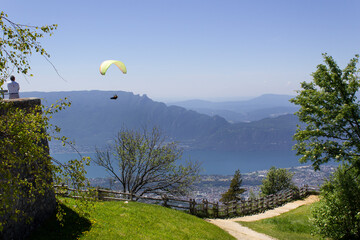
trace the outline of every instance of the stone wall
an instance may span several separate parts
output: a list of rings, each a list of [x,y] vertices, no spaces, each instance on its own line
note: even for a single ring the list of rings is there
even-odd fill
[[[6,213],[5,216],[0,216],[0,220],[5,219],[7,223],[5,225],[3,230],[0,234],[0,239],[26,239],[30,232],[42,223],[54,213],[56,206],[56,202],[55,195],[52,189],[48,189],[44,194],[39,194],[35,196],[35,200],[30,201],[25,197],[21,197],[12,208],[12,211]],[[41,104],[41,100],[37,98],[23,98],[25,99],[3,100],[5,102],[11,102],[13,107],[25,109],[29,109],[33,107]],[[29,180],[33,179],[30,172],[28,171],[29,167],[25,166],[20,166],[16,171]],[[11,217],[14,213],[15,209],[19,209],[24,212],[26,217],[23,217],[15,221]],[[49,153],[48,143],[45,138],[42,144],[47,153]],[[50,171],[45,164],[41,164],[45,167],[42,168],[43,171],[49,171],[49,175],[51,177]],[[45,179],[45,181],[50,182],[53,180],[49,176],[49,179]],[[22,191],[28,191],[25,187]],[[40,162],[36,163],[41,166]],[[21,195],[27,196],[27,194],[23,194]],[[4,159],[0,159],[1,162]]]

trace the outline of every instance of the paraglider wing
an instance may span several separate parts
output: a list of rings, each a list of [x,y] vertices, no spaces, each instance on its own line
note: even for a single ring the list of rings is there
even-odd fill
[[[107,60],[103,62],[102,62],[100,66],[100,73],[103,75],[105,75],[106,72],[109,67],[113,64],[115,64],[125,75],[127,72],[126,68],[124,64],[124,63],[120,62],[122,61],[112,60]]]

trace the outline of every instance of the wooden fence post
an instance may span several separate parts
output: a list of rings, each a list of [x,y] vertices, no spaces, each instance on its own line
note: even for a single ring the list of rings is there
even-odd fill
[[[189,210],[190,214],[194,215],[193,204],[192,205],[192,200],[190,197],[189,202]]]
[[[219,217],[218,216],[219,208],[219,203],[218,202],[215,204],[213,204],[213,213],[215,218]]]
[[[274,194],[272,196],[271,194],[270,202],[269,204],[270,206],[269,205],[270,209],[274,208],[274,202],[275,194]]]
[[[161,196],[163,201],[164,201],[163,205],[164,207],[168,207],[167,201],[168,203],[168,198],[166,194],[165,194]]]
[[[237,208],[238,202],[233,203],[235,204],[234,208],[233,209],[235,213],[236,216],[237,214]]]
[[[228,203],[224,203],[225,205],[225,216],[228,217],[229,213],[228,205],[230,205]]]
[[[259,199],[261,207],[260,210],[261,212],[265,211],[266,207],[265,206],[265,202],[264,197],[262,197]]]
[[[307,196],[309,193],[309,186],[307,185],[305,185],[304,195],[301,197]]]
[[[243,212],[245,216],[246,215],[247,215],[249,211],[249,202],[253,199],[249,199],[242,204],[244,204],[244,208],[243,206],[244,210]]]
[[[270,195],[269,195],[267,196],[266,196],[265,200],[266,198],[266,209],[269,209],[269,203]]]
[[[95,191],[95,196],[96,200],[100,200],[100,196],[99,189],[100,189],[98,185],[95,190],[96,192]]]
[[[206,217],[208,217],[208,203],[207,199],[203,199],[202,203],[203,201],[203,211]]]
[[[286,194],[288,193],[284,192],[282,194],[282,202],[283,204],[287,202],[286,198]]]
[[[251,199],[251,200],[248,204],[249,208],[248,206],[248,213],[246,214],[251,214],[253,211],[253,207],[252,207],[254,200],[255,199]]]

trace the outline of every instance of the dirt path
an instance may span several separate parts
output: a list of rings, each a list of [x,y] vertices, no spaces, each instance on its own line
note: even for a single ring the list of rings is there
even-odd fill
[[[285,204],[285,205],[275,209],[269,210],[263,213],[255,215],[235,218],[229,219],[208,219],[207,221],[218,226],[228,232],[233,236],[238,239],[245,240],[268,240],[275,239],[263,234],[259,233],[252,230],[235,222],[242,221],[250,222],[272,217],[277,216],[283,213],[294,209],[300,206],[312,203],[318,201],[318,196],[311,195],[305,199],[292,202]]]

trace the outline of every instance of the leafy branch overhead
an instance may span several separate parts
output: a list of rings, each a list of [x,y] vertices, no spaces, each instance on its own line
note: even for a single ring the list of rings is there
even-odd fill
[[[31,68],[29,62],[29,57],[35,52],[49,58],[50,56],[46,50],[42,46],[38,40],[46,35],[52,36],[53,32],[57,28],[57,24],[41,26],[42,27],[25,25],[16,23],[10,20],[7,14],[1,11],[0,16],[1,37],[0,42],[0,87],[3,85],[5,80],[14,70],[18,73],[27,75]]]

